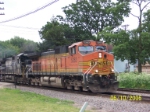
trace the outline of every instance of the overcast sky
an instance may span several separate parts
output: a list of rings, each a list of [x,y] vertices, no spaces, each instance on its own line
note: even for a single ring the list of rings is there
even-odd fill
[[[53,4],[37,12],[27,16],[10,22],[4,23],[0,23],[0,39],[1,41],[6,40],[10,40],[8,39],[15,37],[13,36],[18,36],[23,38],[32,40],[36,42],[37,42],[41,41],[38,31],[39,31],[41,27],[45,25],[48,20],[49,22],[52,17],[53,16],[60,15],[64,15],[61,8],[70,4],[76,2],[76,0],[59,0]],[[5,8],[4,12],[3,10],[0,10],[0,13],[5,13],[5,15],[0,15],[0,22],[3,21],[11,19],[22,15],[32,11],[53,1],[56,1],[54,0],[0,0],[2,2],[4,2],[4,4],[0,4],[1,9],[3,7]],[[122,25],[127,24],[129,25],[128,29],[132,29],[137,27],[138,22],[137,19],[131,16],[128,18],[126,18],[124,23]],[[132,8],[134,8],[133,13],[139,12],[138,11],[134,5],[132,5]],[[29,27],[27,28],[17,28],[19,27]],[[35,28],[36,29],[31,29],[31,28]]]

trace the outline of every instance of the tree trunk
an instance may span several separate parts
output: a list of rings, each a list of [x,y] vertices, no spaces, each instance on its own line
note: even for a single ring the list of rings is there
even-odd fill
[[[142,71],[142,65],[140,59],[138,59],[138,72],[141,73]]]

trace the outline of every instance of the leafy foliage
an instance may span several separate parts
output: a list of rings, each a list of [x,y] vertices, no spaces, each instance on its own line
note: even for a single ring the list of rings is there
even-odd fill
[[[3,58],[11,56],[17,54],[19,52],[19,48],[15,46],[14,46],[8,42],[0,41],[0,58]]]
[[[37,45],[37,43],[30,40],[26,40],[23,44],[21,48],[20,49],[21,52],[30,52],[37,51],[38,50]]]
[[[9,40],[8,40],[10,44],[11,44],[20,48],[21,48],[23,44],[26,40],[23,38],[21,38],[17,36],[13,38]]]
[[[72,35],[71,32],[72,34],[72,29],[66,24],[61,24],[55,19],[54,19],[50,22],[46,22],[48,23],[44,26],[42,28],[39,32],[39,33],[41,37],[41,39],[47,40],[49,43],[49,45],[52,49],[54,46],[58,46],[71,43],[69,42],[69,38],[70,40]],[[69,30],[71,31],[67,33],[68,30]]]
[[[38,47],[40,51],[46,51],[48,49],[52,48],[52,49],[56,47],[57,46],[65,45],[69,45],[73,43],[74,42],[80,41],[84,40],[84,36],[87,36],[85,35],[89,33],[82,30],[81,29],[76,27],[74,28],[70,27],[69,24],[62,22],[61,23],[58,21],[61,21],[60,16],[59,17],[51,18],[53,19],[49,22],[44,26],[43,26],[39,32],[39,33],[41,37],[42,40],[43,38],[43,42],[38,44]]]
[[[114,53],[117,59],[125,60],[126,59],[130,61],[130,63],[134,63],[138,61],[138,72],[142,72],[142,64],[145,64],[147,61],[150,62],[150,52],[149,48],[150,46],[149,41],[150,43],[150,36],[149,38],[150,32],[150,10],[143,14],[143,11],[147,6],[150,2],[148,0],[146,4],[146,5],[143,6],[142,3],[145,1],[134,0],[136,1],[130,0],[126,1],[129,2],[131,2],[138,6],[140,15],[138,16],[135,15],[131,13],[130,14],[137,18],[139,22],[138,24],[138,28],[134,30],[128,31],[124,31],[120,29],[119,29],[116,31],[112,30],[111,28],[107,28],[101,32],[99,34],[99,38],[103,38],[107,42],[112,43],[114,46]],[[142,22],[142,18],[144,14],[144,19]]]
[[[144,13],[144,17],[145,19],[143,21],[143,29],[145,32],[149,32],[150,34],[150,8],[148,11]]]
[[[144,64],[149,60],[150,55],[150,51],[149,46],[150,48],[149,42],[150,44],[150,39],[149,35],[150,35],[148,32],[142,32],[141,34],[142,38],[140,42],[141,44],[141,46],[139,46],[139,39],[140,39],[138,35],[138,30],[127,31],[121,30],[121,29],[116,32],[112,32],[111,30],[107,29],[106,28],[103,32],[99,33],[99,37],[105,39],[106,42],[108,43],[112,43],[114,45],[114,49],[113,49],[116,59],[119,59],[123,60],[128,59],[130,63],[135,64],[138,58],[139,60],[140,58],[141,63]]]
[[[6,41],[0,41],[0,52],[1,50],[0,54],[0,58],[4,58],[15,55],[21,52],[30,51],[37,51],[38,47],[37,49],[37,43],[30,40],[26,40],[22,38],[18,37],[15,37],[11,39]]]
[[[127,88],[142,89],[150,89],[150,85],[149,87],[150,84],[150,80],[149,82],[150,78],[150,75],[148,74],[143,74],[145,73],[141,74],[129,73],[123,73],[118,76],[119,86],[121,88]]]
[[[50,41],[46,40],[42,41],[44,42],[39,42],[37,46],[39,51],[40,52],[44,52],[51,48],[53,48],[53,46]]]
[[[70,34],[71,32],[72,35],[70,40],[68,41],[74,42],[78,42],[84,40],[88,40],[93,39],[91,40],[96,40],[96,38],[92,35],[91,34],[88,30],[84,30],[82,27],[78,26],[71,25],[69,21],[65,18],[61,17],[63,16],[58,15],[57,18],[57,20],[63,24],[67,24],[69,26],[71,26],[69,27],[73,30],[68,29],[66,32],[66,34]],[[77,23],[72,23],[75,24]]]
[[[44,50],[48,49],[49,48],[53,48],[56,46],[65,45],[84,40],[88,40],[90,39],[94,40],[98,39],[93,35],[96,34],[96,36],[98,32],[103,30],[105,27],[110,26],[116,27],[120,25],[123,21],[124,20],[123,16],[128,16],[129,10],[130,12],[129,3],[127,2],[119,2],[115,3],[110,0],[109,1],[103,0],[86,0],[79,2],[74,4],[74,3],[70,5],[63,8],[63,10],[66,16],[65,18],[60,15],[56,17],[52,18],[52,20],[42,27],[39,33],[42,39],[44,40],[43,43],[39,43],[39,49]],[[45,43],[46,45],[43,44]]]
[[[89,32],[88,37],[92,36],[92,34],[96,34],[104,29],[105,27],[110,26],[116,27],[120,25],[123,22],[124,18],[122,17],[127,16],[128,16],[129,10],[130,12],[129,3],[124,1],[125,2],[119,2],[115,3],[110,1],[112,0],[85,0],[80,2],[79,2],[75,4],[72,4],[63,8],[64,12],[66,15],[66,21],[72,26],[76,28],[80,28],[84,31]]]
[[[14,46],[18,47],[19,48],[19,52],[32,51],[37,51],[38,47],[37,49],[37,43],[33,41],[29,40],[27,40],[23,38],[17,36],[13,38],[7,41]]]

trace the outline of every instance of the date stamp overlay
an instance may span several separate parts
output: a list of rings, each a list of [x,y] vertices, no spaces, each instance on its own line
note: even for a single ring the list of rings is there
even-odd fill
[[[110,100],[114,100],[115,101],[119,100],[124,101],[141,101],[142,99],[143,98],[139,95],[111,95],[110,98]]]

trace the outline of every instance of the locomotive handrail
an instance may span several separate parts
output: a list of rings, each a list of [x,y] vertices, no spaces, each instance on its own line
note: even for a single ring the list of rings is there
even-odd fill
[[[114,68],[110,67],[115,70],[113,71],[116,71],[119,75],[119,72],[117,71],[111,61],[111,64],[113,67]]]
[[[93,68],[97,65],[97,62],[95,62],[95,63],[92,67],[87,74],[89,74]]]
[[[83,75],[84,79],[83,77],[84,80],[84,84],[85,82],[85,74],[87,74],[88,75],[91,71],[97,64],[97,63],[96,61],[94,65],[89,67],[85,73]],[[87,80],[88,82],[88,78],[87,76]]]
[[[28,65],[26,68],[26,78],[28,78],[28,75],[31,70],[31,68],[28,68]]]
[[[85,75],[92,66],[90,66],[85,72],[83,75]]]
[[[84,75],[83,73],[83,81],[85,85],[85,79],[86,81],[85,76],[85,75],[88,71],[91,67],[91,66],[87,69],[87,71],[85,71]]]

